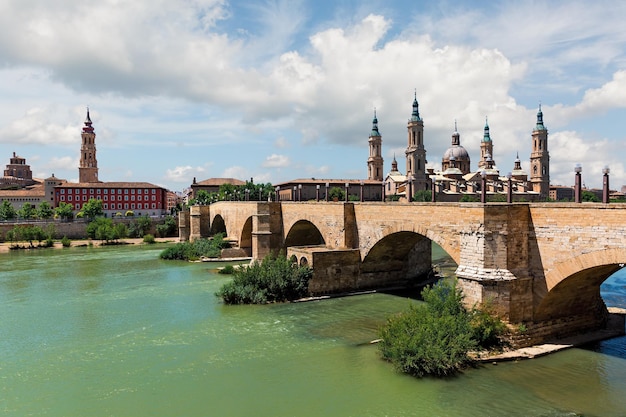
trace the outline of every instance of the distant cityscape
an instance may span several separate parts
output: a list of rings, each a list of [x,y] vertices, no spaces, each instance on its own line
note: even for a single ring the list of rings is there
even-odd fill
[[[493,157],[493,143],[487,118],[480,146],[480,159],[475,170],[471,170],[470,155],[461,144],[461,136],[455,123],[450,146],[443,155],[439,172],[427,167],[424,127],[424,123],[419,113],[419,104],[415,95],[407,125],[406,172],[401,173],[395,155],[388,173],[384,174],[384,160],[382,156],[382,139],[377,116],[375,111],[368,140],[367,177],[363,179],[331,179],[299,178],[273,185],[275,193],[269,199],[288,201],[329,200],[331,189],[340,189],[344,201],[477,201],[479,195],[487,195],[490,201],[503,201],[507,195],[514,201],[574,201],[575,187],[550,184],[550,160],[548,148],[548,129],[544,126],[543,115],[540,105],[531,138],[530,176],[523,170],[518,154],[512,168],[503,176]],[[138,215],[161,216],[172,213],[175,208],[196,198],[201,190],[210,193],[217,193],[222,185],[227,184],[237,187],[245,186],[246,181],[234,178],[211,178],[199,181],[195,178],[184,192],[174,192],[149,182],[108,182],[99,180],[95,130],[88,109],[82,130],[78,182],[72,183],[53,175],[44,179],[33,178],[32,171],[25,158],[13,152],[0,180],[0,203],[7,200],[17,211],[26,203],[36,206],[45,201],[55,208],[61,203],[69,204],[78,212],[90,198],[102,200],[105,215],[110,217],[129,212]],[[620,191],[609,190],[609,199],[624,200],[626,186],[622,186]],[[601,200],[603,189],[586,189]],[[251,199],[243,194],[229,196],[233,199]],[[608,167],[604,174],[608,182]]]

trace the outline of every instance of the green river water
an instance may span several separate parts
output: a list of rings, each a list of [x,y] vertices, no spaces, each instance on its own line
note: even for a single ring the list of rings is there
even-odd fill
[[[224,306],[213,294],[229,277],[215,274],[216,264],[162,261],[157,258],[163,246],[127,246],[110,248],[76,248],[60,250],[15,251],[0,255],[0,416],[368,416],[626,416],[626,338],[613,339],[585,349],[573,349],[534,360],[483,366],[451,379],[417,379],[399,374],[378,356],[376,346],[368,343],[389,314],[405,309],[411,301],[400,296],[376,293],[314,302],[260,306]],[[605,300],[626,305],[626,274],[608,281]]]

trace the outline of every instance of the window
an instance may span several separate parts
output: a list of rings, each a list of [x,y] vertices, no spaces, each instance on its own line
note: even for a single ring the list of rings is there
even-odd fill
[[[126,194],[124,197],[125,202],[126,201],[128,201],[128,197]]]
[[[152,197],[153,202],[154,201],[156,200],[156,196],[154,194]]]
[[[128,194],[128,189],[124,189],[124,194]]]
[[[87,189],[83,189],[82,191],[84,195],[85,194],[87,193]]]
[[[137,191],[137,194],[141,194],[142,192],[141,188],[140,190],[139,188]]]
[[[154,203],[152,203],[152,209],[155,209],[156,208],[156,204]]]
[[[104,194],[108,194],[108,189],[105,189],[103,190]]]
[[[131,194],[135,194],[135,189],[131,189]]]
[[[136,209],[134,208],[136,208],[134,203],[132,204],[131,205],[131,209],[134,210]]]
[[[138,203],[138,209],[142,209],[142,203]]]
[[[101,189],[97,189],[97,194],[101,194]]]
[[[122,204],[120,203],[118,203],[118,209],[122,209]]]
[[[87,196],[85,195],[83,195],[83,201],[86,201],[87,200]]]
[[[119,188],[117,191],[118,194],[121,194],[122,192],[121,188],[120,190]]]
[[[152,189],[152,194],[155,194],[156,192],[156,190],[154,189]]]
[[[65,189],[61,189],[61,194],[65,194]]]
[[[103,206],[104,209],[107,210],[108,210],[108,203],[104,203]]]
[[[135,201],[135,195],[131,195],[131,201]]]
[[[129,204],[127,203],[124,205],[126,210],[130,209],[129,208]]]
[[[69,195],[68,197],[68,201],[72,201],[72,195]]]

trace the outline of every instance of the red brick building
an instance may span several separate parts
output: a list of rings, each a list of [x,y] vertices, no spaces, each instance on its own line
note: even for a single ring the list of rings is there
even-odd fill
[[[167,191],[161,187],[147,182],[99,182],[95,183],[65,183],[55,188],[55,207],[61,202],[73,205],[75,211],[79,211],[90,198],[102,200],[104,213],[109,217],[115,216],[118,212],[123,215],[130,210],[136,215],[160,216],[168,214],[167,205]]]

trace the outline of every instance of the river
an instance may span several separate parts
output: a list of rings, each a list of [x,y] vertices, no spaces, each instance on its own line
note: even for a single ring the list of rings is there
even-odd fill
[[[460,416],[626,416],[626,337],[618,338],[581,349],[572,349],[534,360],[480,366],[452,379],[417,379],[400,374],[379,358],[376,347],[368,343],[389,314],[405,309],[412,301],[401,296],[379,293],[305,303],[258,306],[224,306],[213,294],[229,277],[215,274],[215,264],[162,261],[157,258],[162,246],[127,246],[123,247],[20,251],[0,255],[0,416],[135,416]],[[622,270],[604,283],[602,291],[608,305],[626,307],[626,273]]]

